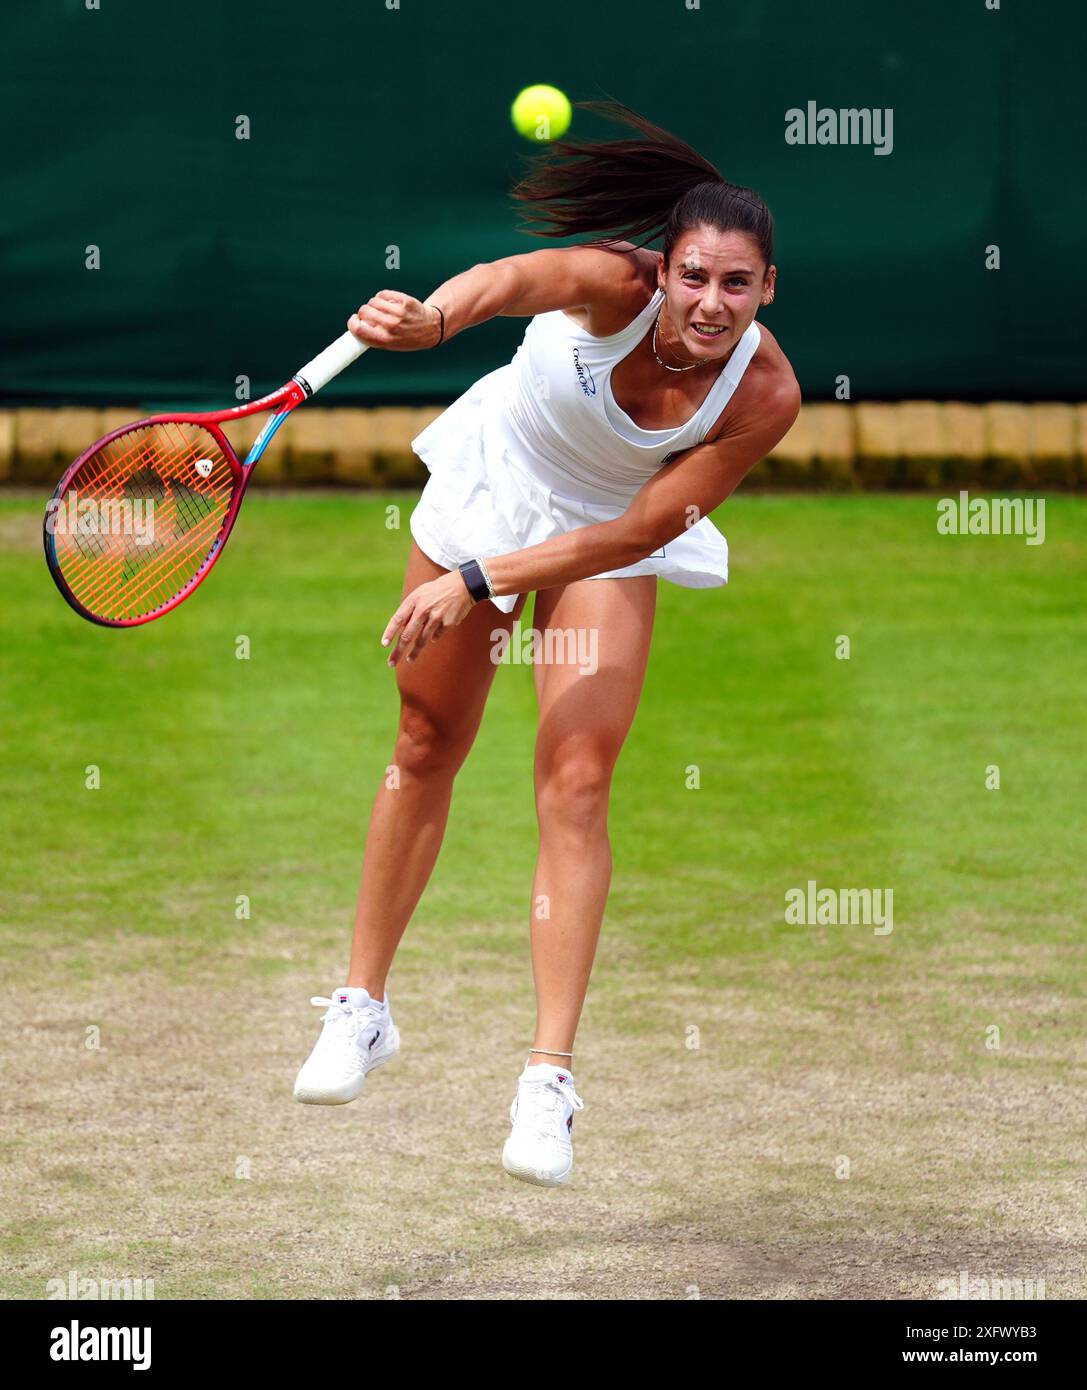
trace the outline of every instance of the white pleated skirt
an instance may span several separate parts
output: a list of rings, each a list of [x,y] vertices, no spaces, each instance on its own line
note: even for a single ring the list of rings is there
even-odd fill
[[[564,491],[532,469],[532,461],[507,438],[488,394],[503,367],[476,383],[412,441],[412,447],[431,474],[409,522],[412,535],[422,551],[437,564],[451,570],[467,559],[492,557],[529,547],[584,526],[616,519],[625,507]],[[706,517],[655,553],[627,567],[592,575],[593,580],[654,575],[687,588],[709,588],[724,585],[729,577],[727,540]],[[502,612],[511,613],[519,595],[502,595],[491,600]]]

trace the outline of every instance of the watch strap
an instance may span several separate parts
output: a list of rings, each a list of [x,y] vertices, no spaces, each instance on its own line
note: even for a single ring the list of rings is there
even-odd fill
[[[461,563],[458,567],[471,597],[477,603],[491,596],[490,588],[479,560],[471,559]]]

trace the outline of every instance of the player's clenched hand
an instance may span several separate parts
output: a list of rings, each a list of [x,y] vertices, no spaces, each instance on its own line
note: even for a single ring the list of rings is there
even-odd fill
[[[436,346],[441,336],[441,316],[435,306],[426,304],[400,291],[382,290],[361,306],[356,314],[352,314],[347,322],[348,330],[361,341],[370,346],[396,351],[420,350]]]
[[[429,641],[437,641],[445,632],[458,625],[475,605],[458,570],[420,585],[404,599],[392,617],[382,637],[382,645],[386,646],[399,640],[388,659],[388,664],[395,667],[404,657],[413,662]]]

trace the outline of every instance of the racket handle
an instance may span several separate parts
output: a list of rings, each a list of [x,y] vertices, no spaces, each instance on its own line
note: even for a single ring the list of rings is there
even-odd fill
[[[362,342],[349,332],[345,332],[330,345],[302,367],[294,376],[307,390],[308,394],[314,394],[321,390],[325,385],[366,351],[369,345]]]

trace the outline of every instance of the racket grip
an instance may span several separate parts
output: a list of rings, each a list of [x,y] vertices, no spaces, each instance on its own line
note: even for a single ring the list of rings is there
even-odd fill
[[[362,342],[349,332],[345,332],[315,357],[305,364],[293,377],[306,387],[309,394],[314,394],[321,390],[325,385],[366,351],[369,345]]]

